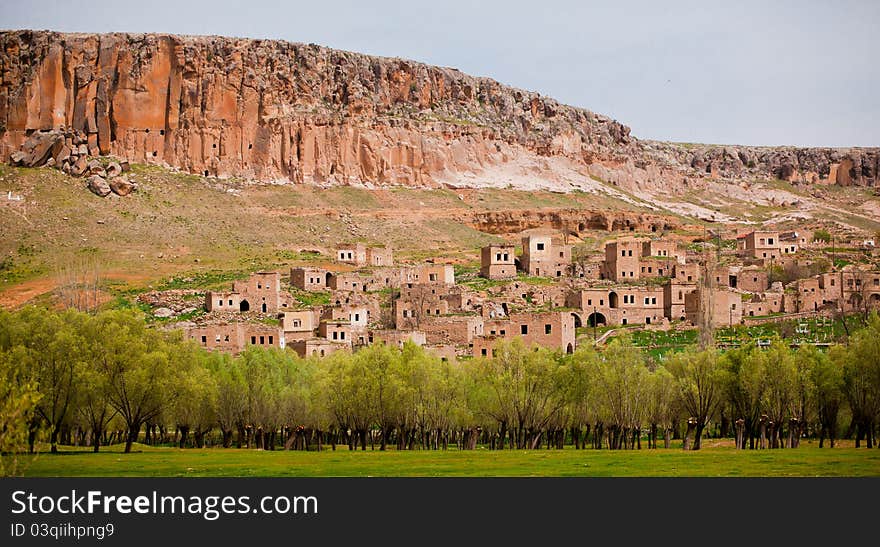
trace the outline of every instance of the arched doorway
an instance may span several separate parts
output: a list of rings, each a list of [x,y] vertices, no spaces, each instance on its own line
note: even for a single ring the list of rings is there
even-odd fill
[[[261,309],[262,313],[266,313],[267,311],[267,305],[264,301],[261,306]]]
[[[245,312],[249,311],[250,308],[249,303],[247,300],[241,300],[240,305],[240,310],[241,312]]]
[[[574,327],[577,328],[581,328],[583,325],[581,318],[578,314],[574,313],[571,314],[574,320]]]
[[[612,308],[617,308],[618,306],[618,296],[616,292],[613,291],[609,293],[609,306]]]
[[[328,287],[329,287],[331,282],[332,274],[331,272],[327,272],[325,278],[325,286]]]
[[[570,342],[567,346],[566,353],[571,354],[572,354],[574,350],[573,348],[573,344],[571,343]]]
[[[587,322],[590,327],[594,327],[598,325],[603,325],[603,326],[607,324],[607,320],[603,314],[598,312],[594,312],[589,315]]]

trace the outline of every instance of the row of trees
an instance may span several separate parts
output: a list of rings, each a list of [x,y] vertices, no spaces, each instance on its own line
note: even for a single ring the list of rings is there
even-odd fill
[[[203,351],[180,334],[147,327],[141,318],[131,312],[111,311],[96,314],[28,308],[14,313],[0,312],[0,370],[2,385],[0,449],[6,453],[30,447],[44,434],[53,451],[61,444],[92,445],[97,452],[102,444],[124,441],[129,452],[134,442],[175,442],[182,446],[217,445],[298,449],[345,444],[352,448],[442,449],[452,444],[465,450],[482,443],[492,449],[554,447],[629,449],[670,444],[671,438],[682,437],[685,448],[699,449],[707,427],[715,435],[735,437],[738,448],[795,447],[805,435],[834,443],[841,433],[873,447],[880,411],[880,320],[876,315],[844,345],[825,352],[809,345],[793,350],[777,339],[766,349],[748,346],[725,352],[690,349],[656,365],[625,339],[615,341],[598,351],[588,346],[568,355],[540,348],[526,348],[517,340],[498,346],[494,358],[448,363],[412,344],[400,348],[375,345],[354,353],[338,352],[324,358],[301,359],[291,351],[251,348],[236,357]]]

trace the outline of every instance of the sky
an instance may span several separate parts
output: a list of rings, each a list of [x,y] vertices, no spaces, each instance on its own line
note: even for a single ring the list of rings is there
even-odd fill
[[[522,1],[396,0],[327,1],[139,0],[0,0],[0,29],[26,28],[76,32],[150,32],[267,38],[309,43],[376,55],[407,58],[491,78],[609,116],[631,127],[636,138],[721,144],[821,146],[880,146],[880,1],[756,0],[723,1],[705,0]]]

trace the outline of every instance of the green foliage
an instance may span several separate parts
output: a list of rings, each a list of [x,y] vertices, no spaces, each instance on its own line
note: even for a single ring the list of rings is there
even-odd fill
[[[11,315],[0,309],[0,454],[10,454],[5,458],[0,458],[0,477],[14,475],[22,471],[23,463],[21,453],[28,449],[30,434],[35,432],[34,428],[38,405],[41,403],[42,396],[38,390],[37,380],[31,372],[24,367],[19,359],[21,353],[9,350]]]
[[[832,237],[829,231],[824,229],[817,229],[813,234],[813,240],[819,241],[827,243],[831,242]]]
[[[305,291],[297,289],[293,289],[291,292],[296,300],[299,302],[302,307],[307,308],[330,305],[331,293],[326,291]]]
[[[250,272],[246,271],[230,271],[215,270],[211,271],[177,275],[166,280],[158,287],[158,290],[187,289],[211,289],[220,288],[228,286],[231,282],[247,278]]]
[[[667,357],[662,365],[648,361],[642,349],[628,336],[619,337],[600,350],[587,345],[568,355],[535,346],[527,348],[519,338],[499,341],[490,358],[446,362],[410,342],[399,348],[378,343],[355,352],[337,351],[324,358],[301,358],[287,349],[250,347],[237,356],[206,352],[180,335],[146,324],[141,315],[130,310],[107,310],[94,315],[29,307],[13,313],[0,311],[1,441],[4,451],[19,455],[45,430],[50,447],[64,443],[64,433],[77,429],[90,432],[95,452],[111,431],[123,431],[127,451],[137,444],[145,432],[161,430],[164,444],[204,447],[206,437],[219,430],[223,446],[307,448],[331,439],[365,451],[367,445],[402,449],[446,447],[536,448],[547,442],[561,448],[567,437],[591,430],[593,446],[624,450],[640,447],[645,426],[651,443],[659,432],[666,436],[689,421],[686,444],[699,449],[703,430],[724,416],[745,428],[743,443],[768,440],[771,447],[796,445],[805,432],[820,432],[820,438],[835,439],[838,421],[850,415],[859,436],[870,444],[880,411],[880,318],[873,314],[864,329],[853,334],[848,347],[836,346],[827,352],[809,345],[794,350],[774,335],[767,344],[757,340],[725,351],[688,349]],[[643,343],[668,343],[677,333],[636,333]],[[16,461],[6,458],[6,473],[15,472]]]

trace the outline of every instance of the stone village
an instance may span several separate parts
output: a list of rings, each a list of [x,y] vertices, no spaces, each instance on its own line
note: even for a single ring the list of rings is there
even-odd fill
[[[331,267],[294,267],[287,271],[258,271],[245,280],[235,281],[229,291],[207,291],[204,296],[204,314],[189,322],[178,323],[190,338],[206,349],[238,353],[250,345],[291,349],[301,356],[322,356],[375,343],[403,344],[407,339],[449,361],[461,357],[491,356],[498,340],[519,337],[528,345],[536,344],[569,353],[577,349],[579,327],[616,326],[620,328],[668,329],[710,324],[717,327],[779,319],[850,313],[880,307],[880,270],[868,264],[856,264],[788,281],[773,281],[773,273],[785,266],[813,262],[812,257],[827,255],[828,243],[815,240],[809,232],[754,231],[736,235],[736,247],[703,252],[674,239],[625,236],[607,241],[602,253],[574,259],[562,233],[543,231],[522,237],[520,249],[509,243],[488,245],[480,250],[479,283],[457,283],[453,264],[395,264],[392,249],[358,243],[337,245]],[[305,306],[293,294],[329,295],[322,305]],[[860,241],[865,256],[876,255],[872,241]],[[594,344],[593,336],[580,338]]]

